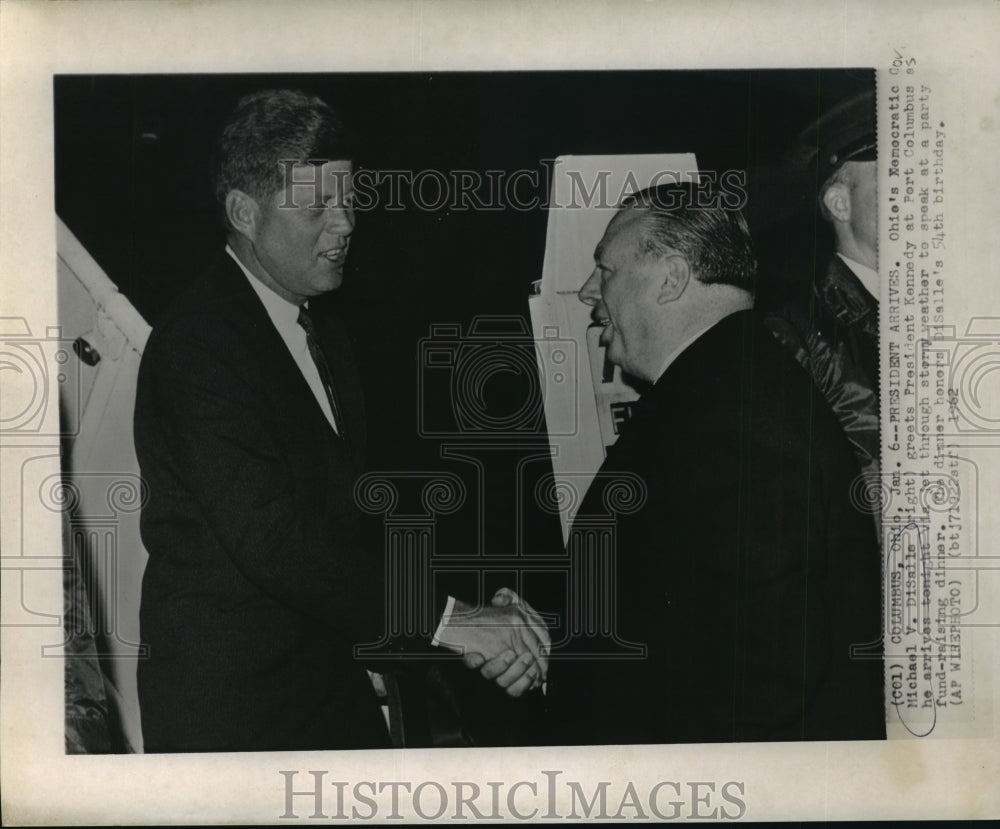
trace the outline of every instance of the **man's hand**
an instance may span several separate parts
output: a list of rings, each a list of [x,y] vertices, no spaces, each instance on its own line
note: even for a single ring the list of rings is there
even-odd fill
[[[547,672],[548,653],[551,643],[546,627],[537,613],[507,588],[502,588],[493,598],[490,606],[475,608],[456,600],[451,618],[438,636],[438,642],[452,650],[462,653],[464,663],[471,668],[480,668],[481,675],[495,682],[511,696],[519,696],[526,691],[543,683]]]

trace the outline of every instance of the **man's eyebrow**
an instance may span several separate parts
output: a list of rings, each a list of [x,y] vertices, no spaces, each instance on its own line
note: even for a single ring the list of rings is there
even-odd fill
[[[599,262],[602,258],[605,250],[605,246],[603,242],[602,242],[597,245],[594,251],[593,257],[595,262]]]

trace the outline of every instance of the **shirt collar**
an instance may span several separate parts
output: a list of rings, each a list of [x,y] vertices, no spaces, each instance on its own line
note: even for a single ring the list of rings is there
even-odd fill
[[[237,264],[262,302],[269,316],[276,327],[280,330],[286,330],[298,324],[299,307],[280,296],[258,279],[242,262],[228,243],[225,249],[227,253]]]
[[[877,271],[848,257],[843,254],[838,252],[837,254],[858,278],[864,288],[878,301],[880,292],[880,283]]]

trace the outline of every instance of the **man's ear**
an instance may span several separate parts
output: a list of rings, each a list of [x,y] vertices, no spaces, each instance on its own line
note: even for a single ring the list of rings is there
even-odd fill
[[[662,257],[661,261],[663,269],[663,278],[657,298],[657,302],[661,305],[675,301],[681,297],[686,289],[691,278],[691,269],[690,264],[686,258],[679,254],[669,254]]]
[[[851,220],[851,208],[850,189],[848,184],[844,182],[835,182],[826,189],[822,196],[822,201],[828,212],[836,221],[846,223]]]
[[[260,215],[260,208],[255,199],[241,190],[233,189],[227,195],[225,204],[226,214],[229,222],[235,231],[246,238],[251,239],[255,237]]]

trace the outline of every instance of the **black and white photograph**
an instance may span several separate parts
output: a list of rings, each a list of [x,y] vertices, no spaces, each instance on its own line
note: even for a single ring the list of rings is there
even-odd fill
[[[95,365],[79,373],[80,431],[67,439],[64,487],[81,502],[72,509],[76,643],[94,658],[68,661],[67,750],[179,752],[495,745],[553,745],[885,738],[878,541],[874,516],[849,497],[864,464],[878,463],[877,321],[874,70],[476,73],[270,76],[56,76],[56,205],[63,232],[94,258],[65,292],[65,320],[86,316],[80,288],[120,292],[123,320],[90,318],[62,335]],[[585,339],[572,327],[532,342],[531,285],[549,279],[598,326],[600,371],[619,370],[638,398],[617,408],[607,455],[592,483],[552,469],[544,399],[573,391],[590,362]],[[570,234],[593,267],[542,273],[545,250],[564,243],[551,213],[597,212],[603,235]],[[87,506],[134,485],[131,517],[114,536],[94,534]],[[607,160],[585,172],[570,169],[568,198],[547,182],[589,156]],[[594,101],[614,101],[629,117],[594,122]],[[629,159],[660,154],[664,163],[640,181]],[[669,163],[678,149],[696,157],[694,170]],[[116,481],[112,462],[134,474]]]
[[[928,793],[879,801],[874,784],[911,790],[910,775],[961,777],[926,752],[957,750],[981,770],[995,763],[993,518],[998,310],[955,270],[996,261],[963,199],[972,189],[960,159],[998,120],[952,121],[963,100],[940,67],[906,44],[786,59],[654,58],[649,37],[631,61],[538,59],[564,38],[529,40],[521,61],[461,57],[454,28],[515,30],[529,15],[465,16],[426,4],[418,25],[450,61],[394,54],[410,29],[385,17],[397,4],[302,4],[300,23],[348,20],[389,59],[324,60],[289,48],[265,62],[49,60],[31,83],[47,114],[33,135],[48,155],[39,234],[50,249],[30,254],[42,290],[19,278],[3,316],[4,624],[8,776],[25,795],[4,811],[16,826],[78,821],[413,820],[673,819],[863,816],[853,805],[781,787],[798,773],[859,788],[877,815],[911,816]],[[110,794],[103,804],[33,806],[24,717],[37,718],[56,789],[91,769]],[[146,811],[124,799],[115,770],[177,782]],[[968,800],[954,787],[953,815],[995,815],[996,799],[976,782]],[[12,695],[11,661],[37,663],[37,696]],[[4,188],[29,193],[7,131]],[[23,252],[5,220],[5,280]],[[599,10],[588,16],[587,43],[608,40]],[[210,772],[228,787],[216,803],[205,788]],[[982,164],[985,206],[998,170]],[[538,20],[571,19],[567,3]],[[260,27],[233,42],[268,42]]]

